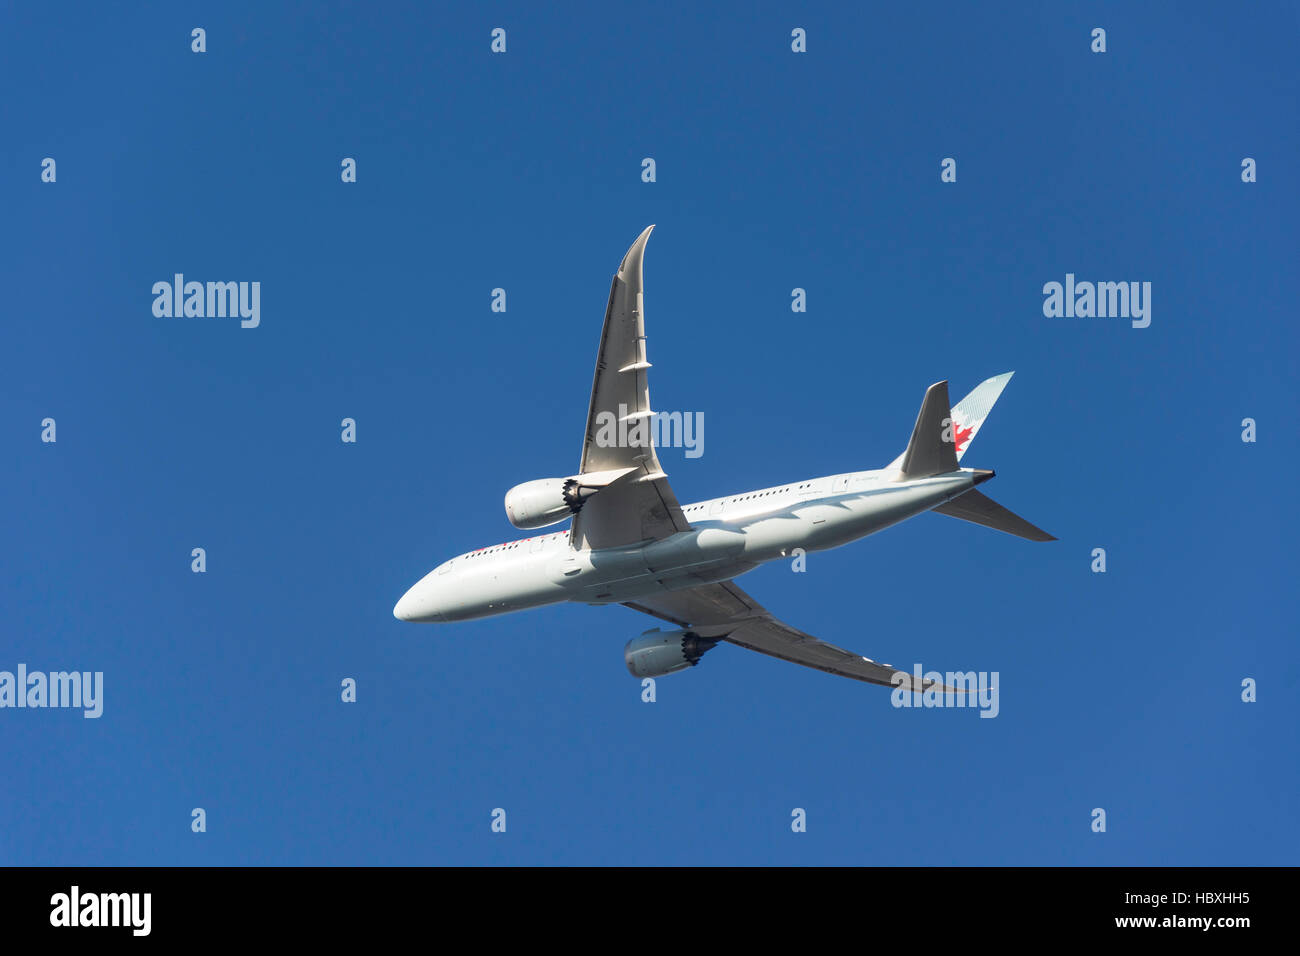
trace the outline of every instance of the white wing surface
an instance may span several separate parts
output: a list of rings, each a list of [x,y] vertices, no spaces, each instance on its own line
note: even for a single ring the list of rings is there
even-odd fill
[[[644,248],[654,226],[649,226],[629,249],[612,281],[596,365],[579,474],[634,469],[590,498],[574,518],[570,542],[574,549],[616,547],[661,539],[691,528],[661,468],[651,439],[653,414],[648,397],[648,368],[644,322],[643,269]]]
[[[837,675],[875,684],[921,691],[937,682],[929,681],[916,682],[912,675],[812,637],[776,619],[751,597],[731,581],[639,598],[627,606],[667,621],[706,638],[724,641],[784,660]],[[941,690],[952,690],[939,684]]]

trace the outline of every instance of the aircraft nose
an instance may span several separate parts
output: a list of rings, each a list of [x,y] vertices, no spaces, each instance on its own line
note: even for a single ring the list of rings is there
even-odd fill
[[[438,609],[433,587],[423,579],[408,590],[399,600],[393,608],[393,616],[399,620],[413,622],[442,622],[444,618]]]

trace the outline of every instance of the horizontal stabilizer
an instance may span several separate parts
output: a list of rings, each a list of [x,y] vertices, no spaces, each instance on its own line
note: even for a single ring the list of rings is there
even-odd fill
[[[935,512],[971,522],[1034,541],[1052,541],[1057,539],[1000,505],[977,490],[973,489],[958,497],[932,509]]]
[[[943,381],[931,386],[927,391],[908,446],[901,459],[900,470],[904,479],[916,479],[957,471],[958,465],[952,435],[952,424],[947,382]]]

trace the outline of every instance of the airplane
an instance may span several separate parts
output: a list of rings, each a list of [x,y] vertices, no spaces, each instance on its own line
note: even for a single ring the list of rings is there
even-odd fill
[[[1035,541],[1057,540],[976,490],[995,473],[958,465],[1013,373],[991,377],[951,408],[946,380],[928,387],[906,449],[885,468],[810,478],[681,506],[669,484],[647,429],[635,426],[654,415],[649,402],[642,259],[653,225],[643,231],[624,256],[612,281],[599,348],[579,469],[573,476],[532,480],[511,488],[504,498],[507,517],[516,528],[532,531],[571,519],[570,529],[481,548],[446,560],[410,588],[392,609],[397,620],[446,623],[476,619],[564,602],[622,604],[668,623],[672,629],[653,628],[625,644],[625,666],[635,678],[661,677],[696,666],[705,653],[722,641],[812,668],[874,684],[920,691],[934,683],[820,640],[783,623],[734,583],[734,579],[766,562],[845,545],[929,510]],[[614,441],[607,426],[616,419],[622,427]]]

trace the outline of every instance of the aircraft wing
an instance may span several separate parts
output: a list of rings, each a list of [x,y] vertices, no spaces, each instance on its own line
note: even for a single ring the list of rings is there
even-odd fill
[[[901,686],[917,692],[937,683],[923,680],[919,685],[910,674],[819,640],[777,620],[750,596],[731,581],[639,598],[625,605],[669,622],[707,638],[724,641],[784,660],[830,673],[888,687]],[[938,685],[945,691],[953,689]]]
[[[591,497],[574,518],[570,542],[574,549],[615,547],[663,538],[691,528],[660,466],[652,439],[653,412],[649,404],[643,294],[643,254],[653,225],[638,237],[623,259],[613,279],[599,347],[579,474],[634,469]]]

